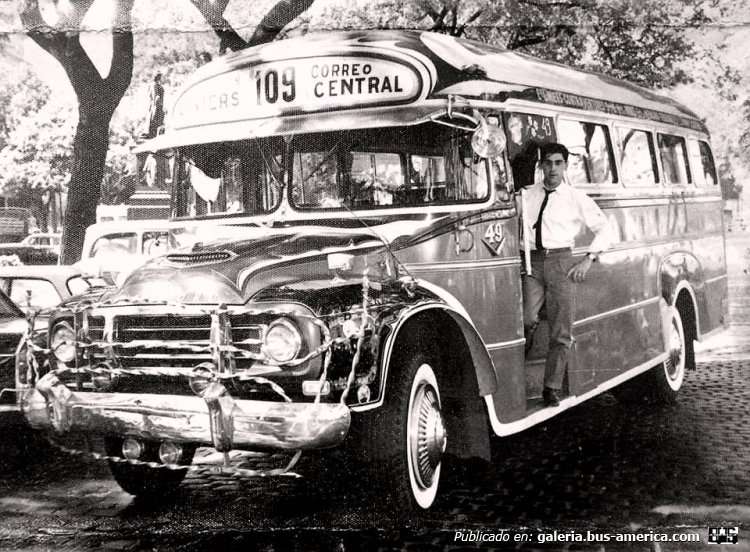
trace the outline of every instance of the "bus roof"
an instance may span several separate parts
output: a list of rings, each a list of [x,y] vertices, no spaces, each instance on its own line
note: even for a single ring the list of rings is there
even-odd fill
[[[504,102],[516,99],[657,121],[707,133],[704,123],[690,110],[673,100],[636,85],[597,73],[570,68],[479,42],[424,31],[352,31],[312,35],[278,41],[225,56],[199,69],[177,95],[163,134],[139,147],[139,151],[153,151],[175,146],[269,135],[395,124],[409,124],[424,120],[444,107],[444,100],[451,96]]]

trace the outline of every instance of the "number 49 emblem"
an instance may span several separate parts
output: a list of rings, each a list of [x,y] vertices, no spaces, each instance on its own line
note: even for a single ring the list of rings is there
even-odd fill
[[[504,234],[502,222],[496,222],[489,225],[482,239],[484,244],[494,256],[498,256],[505,240],[505,236]]]

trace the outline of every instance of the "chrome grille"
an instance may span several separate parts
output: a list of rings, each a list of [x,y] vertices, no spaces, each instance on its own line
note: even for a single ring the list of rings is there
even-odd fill
[[[138,342],[138,347],[125,347],[114,345],[115,353],[123,366],[132,368],[153,366],[166,367],[182,367],[191,368],[201,362],[211,360],[210,344],[211,318],[208,314],[189,315],[165,314],[138,314],[136,315],[118,315],[114,317],[112,328],[113,334],[112,339],[115,344]],[[260,353],[264,326],[254,321],[247,315],[230,315],[232,334],[232,340],[235,346],[256,354]],[[100,316],[90,316],[89,321],[89,338],[93,341],[102,341],[104,336],[105,318]],[[237,356],[237,367],[241,369],[252,365],[252,360]],[[94,349],[94,360],[104,359],[105,355],[103,349]],[[186,347],[176,346],[181,341]]]

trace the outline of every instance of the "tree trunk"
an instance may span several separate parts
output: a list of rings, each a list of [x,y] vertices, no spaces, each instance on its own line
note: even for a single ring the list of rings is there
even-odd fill
[[[79,106],[79,120],[74,142],[73,157],[74,161],[68,188],[68,196],[61,250],[61,264],[71,264],[80,260],[86,228],[96,222],[96,208],[99,202],[108,146],[109,126],[113,115],[128,87],[132,76],[133,54],[133,32],[114,32],[113,37],[113,59],[109,75],[103,78],[96,72],[77,39],[73,41],[68,36],[68,45],[66,70],[77,95]]]
[[[73,160],[61,249],[61,262],[66,265],[80,260],[86,228],[96,222],[96,207],[99,200],[108,146],[109,124],[115,111],[131,82],[133,65],[133,36],[130,21],[133,0],[116,0],[112,28],[113,53],[109,75],[102,77],[80,44],[80,25],[94,0],[74,0],[57,6],[58,27],[50,27],[42,17],[38,0],[26,0],[20,15],[28,36],[58,61],[65,70],[78,99],[79,120],[74,143]]]
[[[86,113],[86,105],[82,101],[79,110],[79,120],[74,142],[73,155],[74,160],[68,190],[68,197],[62,241],[61,258],[62,264],[71,264],[80,260],[86,228],[96,222],[96,210],[99,200],[108,146],[108,137],[111,114],[101,113]]]

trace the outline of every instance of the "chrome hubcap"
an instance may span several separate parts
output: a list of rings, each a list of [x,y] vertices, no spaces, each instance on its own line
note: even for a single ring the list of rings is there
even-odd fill
[[[669,358],[667,364],[667,368],[666,372],[668,377],[672,380],[676,380],[679,376],[682,369],[682,365],[683,353],[684,355],[681,332],[674,321],[671,327]]]
[[[446,450],[447,440],[439,403],[439,398],[434,388],[428,383],[422,382],[414,398],[411,411],[410,444],[413,468],[418,482],[423,489],[432,485],[443,454]]]

